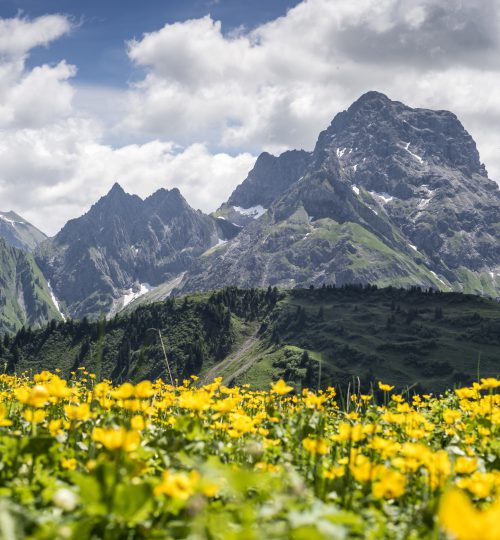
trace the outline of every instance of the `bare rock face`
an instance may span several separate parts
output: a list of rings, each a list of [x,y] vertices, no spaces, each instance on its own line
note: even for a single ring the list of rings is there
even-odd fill
[[[42,244],[37,251],[37,260],[69,316],[76,318],[87,316],[93,317],[118,311],[130,299],[184,272],[191,267],[193,260],[208,249],[234,236],[238,229],[229,223],[221,225],[217,220],[191,208],[177,189],[168,190],[162,189],[144,200],[128,194],[116,183],[109,193],[98,201],[85,215],[68,222],[56,236]]]
[[[219,219],[229,221],[240,227],[244,226],[261,216],[272,204],[278,198],[292,185],[303,176],[311,162],[312,154],[304,151],[293,150],[285,152],[277,157],[265,152],[259,156],[253,168],[249,173],[247,177],[233,192],[227,202],[222,205],[214,215]]]
[[[294,286],[327,283],[367,282],[385,285],[419,285],[496,296],[500,295],[500,192],[496,183],[489,179],[474,142],[455,115],[449,112],[413,109],[376,92],[369,92],[356,101],[349,109],[337,115],[327,129],[320,134],[313,154],[301,154],[301,166],[289,173],[288,182],[274,172],[279,161],[286,157],[262,156],[254,169],[222,208],[261,205],[260,212],[240,224],[244,227],[238,236],[200,261],[183,283],[183,292],[232,284],[247,286],[267,285]],[[226,211],[226,220],[236,216]]]
[[[311,160],[311,153],[294,150],[285,152],[278,157],[265,152],[260,155],[245,181],[237,187],[231,195],[227,203],[228,205],[246,208],[254,207],[260,205],[267,208],[282,194],[306,172]]]
[[[368,92],[335,118],[319,136],[313,152],[289,151],[276,157],[263,152],[244,181],[211,217],[191,208],[177,189],[158,191],[146,199],[125,193],[118,183],[82,217],[69,221],[59,234],[38,246],[34,255],[51,285],[63,311],[72,317],[112,315],[141,295],[157,300],[170,293],[212,289],[228,285],[297,287],[330,283],[369,283],[407,287],[413,285],[476,293],[496,297],[500,295],[500,192],[496,183],[489,179],[473,140],[453,113],[411,108],[376,92]]]

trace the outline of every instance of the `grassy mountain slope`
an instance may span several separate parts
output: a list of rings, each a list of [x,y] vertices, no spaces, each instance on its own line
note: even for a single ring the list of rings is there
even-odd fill
[[[31,254],[8,245],[4,240],[0,237],[0,330],[14,332],[23,325],[39,326],[54,318],[61,318],[51,298],[50,290],[46,281]]]
[[[347,286],[342,288],[301,289],[279,292],[275,288],[264,291],[229,288],[216,293],[197,294],[140,307],[134,312],[116,317],[110,321],[51,323],[43,330],[21,332],[3,343],[0,357],[11,371],[61,369],[65,377],[82,366],[116,382],[161,377],[168,378],[157,329],[162,332],[174,377],[181,379],[197,373],[203,382],[207,377],[222,376],[225,383],[250,383],[258,387],[267,387],[270,381],[282,377],[299,387],[349,383],[357,376],[367,388],[372,381],[383,380],[402,388],[416,384],[424,391],[439,391],[457,384],[474,380],[478,376],[497,376],[500,372],[500,304],[483,298],[455,293],[442,293],[374,287]]]

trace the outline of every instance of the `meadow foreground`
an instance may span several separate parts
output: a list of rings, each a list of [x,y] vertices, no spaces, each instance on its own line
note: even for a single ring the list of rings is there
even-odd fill
[[[0,375],[0,537],[8,539],[152,539],[159,538],[232,539],[288,538],[309,540],[331,538],[500,540],[500,397],[497,392],[500,381],[490,378],[442,396],[403,396],[393,393],[393,388],[383,384],[370,396],[355,392],[337,397],[335,389],[297,394],[281,379],[267,392],[251,390],[248,386],[227,388],[218,380],[199,388],[195,377],[176,387],[157,381],[113,387],[110,382],[99,382],[82,368],[67,382],[54,373],[43,372],[33,377]]]

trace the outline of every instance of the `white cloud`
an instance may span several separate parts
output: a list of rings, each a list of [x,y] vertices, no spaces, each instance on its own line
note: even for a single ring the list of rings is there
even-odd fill
[[[114,148],[103,140],[113,138],[119,141],[122,137],[117,132],[113,134],[110,129],[126,105],[124,93],[102,88],[76,88],[70,83],[77,69],[63,61],[55,65],[43,65],[28,69],[25,61],[30,48],[47,43],[70,30],[68,19],[57,17],[41,17],[30,22],[24,19],[0,20],[0,139],[0,200],[2,210],[14,209],[49,234],[53,234],[68,220],[82,214],[118,180],[125,189],[144,197],[161,187],[178,187],[193,206],[209,211],[215,209],[245,176],[255,159],[251,154],[243,152],[233,156],[226,153],[211,154],[204,144],[194,143],[182,148],[172,142],[156,139],[138,144],[123,144]],[[10,33],[11,40],[6,38],[2,31]]]
[[[46,65],[37,67],[26,73],[23,68],[18,71],[18,77],[8,85],[3,85],[3,92],[0,87],[0,128],[13,127],[41,127],[61,118],[69,116],[72,111],[71,103],[75,91],[67,81],[76,73],[75,67],[67,64],[63,61],[53,67]]]
[[[413,107],[448,109],[456,113],[476,140],[491,177],[500,181],[500,158],[498,136],[500,105],[497,89],[500,85],[499,7],[497,1],[467,2],[460,0],[305,0],[282,17],[249,31],[239,29],[224,35],[220,24],[208,17],[167,25],[127,44],[131,62],[146,73],[128,92],[115,89],[76,86],[73,79],[77,68],[64,62],[27,69],[25,59],[33,47],[48,44],[71,30],[71,22],[61,15],[29,19],[0,20],[0,204],[2,210],[14,209],[51,234],[69,219],[82,213],[117,180],[129,191],[145,197],[159,187],[179,187],[190,204],[206,211],[215,209],[244,178],[260,150],[277,152],[290,148],[312,148],[320,130],[324,129],[336,114],[369,89],[376,89]]]
[[[4,19],[0,19],[0,56],[17,57],[22,57],[32,49],[38,46],[46,46],[52,41],[70,32],[72,27],[70,20],[66,17],[61,15],[46,15],[33,20],[29,20],[22,18]]]
[[[496,126],[480,121],[500,109],[497,89],[500,85],[499,6],[495,0],[485,0],[481,3],[432,0],[305,0],[282,17],[251,31],[224,35],[219,23],[208,17],[168,25],[129,43],[129,56],[135,64],[146,70],[146,75],[130,92],[129,114],[119,128],[154,136],[165,136],[185,143],[194,139],[208,140],[225,148],[278,151],[288,148],[312,148],[319,131],[328,125],[335,113],[343,109],[368,89],[376,89],[411,105],[447,108],[456,113],[472,130],[493,177],[500,179],[500,160],[489,150],[497,136]]]

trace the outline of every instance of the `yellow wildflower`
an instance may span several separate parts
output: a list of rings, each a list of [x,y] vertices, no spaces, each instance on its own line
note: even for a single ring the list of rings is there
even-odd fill
[[[140,434],[136,431],[128,431],[121,427],[119,428],[112,428],[108,429],[100,428],[94,428],[92,436],[93,440],[100,443],[109,450],[124,449],[127,453],[136,450],[140,444]]]
[[[134,387],[132,384],[128,383],[124,383],[115,390],[111,391],[111,396],[115,399],[128,399],[134,396]]]
[[[145,424],[144,417],[140,415],[136,415],[132,417],[131,422],[131,427],[133,430],[140,431],[144,429],[145,428]]]
[[[179,473],[174,473],[167,470],[162,473],[162,482],[156,486],[154,491],[157,496],[162,495],[166,495],[175,499],[186,500],[194,494],[196,486],[199,480],[199,473],[192,471],[189,475],[183,472]]]
[[[42,422],[45,420],[46,416],[46,412],[42,410],[38,410],[28,409],[24,411],[23,415],[26,420],[31,423],[37,424]]]
[[[500,380],[495,378],[482,378],[481,381],[481,389],[494,389],[500,387]]]
[[[280,380],[272,385],[271,392],[276,394],[279,395],[284,395],[291,392],[293,389],[293,387],[287,385],[283,379],[280,379]]]
[[[61,462],[61,467],[68,470],[75,470],[75,469],[77,465],[77,460],[74,458],[62,458],[60,464]]]
[[[406,486],[406,476],[396,471],[387,470],[382,474],[381,474],[379,479],[372,484],[372,492],[375,497],[380,498],[392,499],[397,498],[404,494]]]
[[[64,410],[66,417],[70,420],[74,420],[85,421],[93,417],[92,416],[89,405],[86,403],[79,405],[65,405]]]
[[[50,395],[46,387],[42,385],[36,385],[30,389],[31,388],[22,388],[16,389],[14,393],[16,397],[20,402],[32,407],[40,408],[46,405],[49,401]]]
[[[453,489],[445,494],[442,498],[439,510],[439,521],[443,529],[453,538],[457,540],[500,540],[500,499],[488,507],[483,510],[477,510],[465,494],[459,490]]]
[[[315,454],[321,455],[328,454],[329,448],[326,442],[323,438],[314,439],[310,438],[305,438],[302,442],[305,449],[312,454],[317,455]]]

